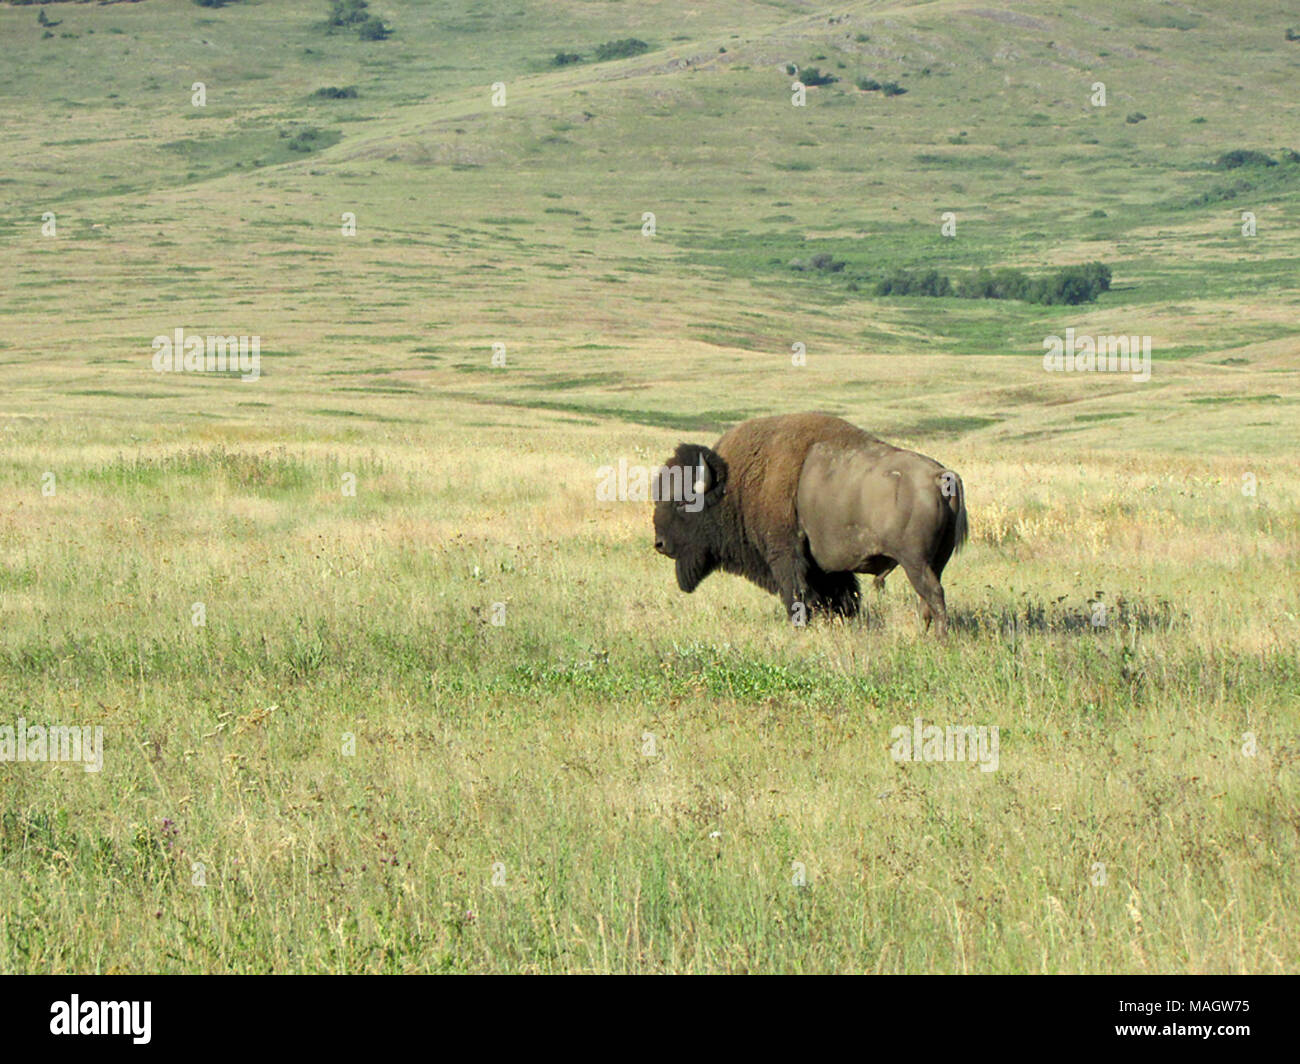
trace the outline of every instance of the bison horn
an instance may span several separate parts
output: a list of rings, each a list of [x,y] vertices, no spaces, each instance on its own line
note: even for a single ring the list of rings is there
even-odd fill
[[[694,483],[693,490],[697,495],[705,493],[709,489],[710,483],[709,468],[702,460],[697,468],[697,478]]]

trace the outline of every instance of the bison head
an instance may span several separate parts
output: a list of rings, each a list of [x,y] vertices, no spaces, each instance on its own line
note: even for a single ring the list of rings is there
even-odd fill
[[[724,495],[727,477],[727,464],[717,453],[701,445],[681,444],[671,459],[659,471],[656,485],[654,521],[656,551],[676,561],[676,578],[682,591],[690,593],[718,566],[721,560],[721,532],[716,505]]]

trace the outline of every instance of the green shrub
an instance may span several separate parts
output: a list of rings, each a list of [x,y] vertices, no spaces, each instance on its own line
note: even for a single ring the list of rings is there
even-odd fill
[[[322,87],[315,91],[314,96],[319,98],[332,99],[347,99],[356,98],[358,94],[356,89],[352,87],[338,88],[340,87]]]
[[[906,89],[894,82],[887,82],[880,87],[886,97],[891,97],[901,95],[907,93]]]
[[[1080,266],[1067,267],[1048,277],[1031,278],[1014,268],[980,269],[960,278],[956,286],[946,276],[933,269],[922,272],[895,271],[877,282],[874,293],[878,296],[917,296],[940,297],[955,296],[968,299],[1007,299],[1047,305],[1074,304],[1094,301],[1100,293],[1110,289],[1111,270],[1100,262],[1091,262]]]
[[[1231,185],[1217,185],[1208,190],[1193,197],[1187,202],[1190,207],[1201,207],[1231,200],[1254,190],[1255,186],[1251,181],[1240,181]]]
[[[330,25],[336,27],[345,27],[359,24],[364,22],[370,17],[367,13],[368,4],[366,0],[332,0],[329,21]]]
[[[376,16],[370,16],[358,25],[358,32],[360,39],[370,41],[387,39],[391,32],[382,19]]]
[[[1073,305],[1094,300],[1099,292],[1095,278],[1091,277],[1085,267],[1068,267],[1041,282],[1035,292],[1036,298],[1030,301],[1052,305]]]
[[[877,91],[881,89],[881,83],[873,79],[864,77],[859,77],[855,83],[858,89],[865,91]]]
[[[595,55],[597,61],[605,61],[636,56],[647,52],[650,47],[646,42],[636,38],[627,38],[608,42],[600,45],[596,48]]]
[[[1036,294],[1033,281],[1021,271],[1009,268],[1002,268],[994,271],[983,267],[959,281],[957,294],[963,298],[978,299],[1007,299],[1033,301]]]
[[[816,270],[831,273],[837,273],[842,271],[846,265],[844,261],[835,259],[830,253],[816,253],[806,261],[798,258],[789,261],[789,268],[799,271]]]
[[[818,86],[831,84],[839,80],[834,74],[820,72],[818,67],[808,67],[804,71],[800,78],[801,82],[806,86]]]
[[[1099,292],[1110,291],[1112,273],[1109,267],[1096,260],[1085,264],[1083,268],[1089,277],[1095,281]]]
[[[324,146],[322,142],[328,140],[328,136],[321,130],[315,127],[306,127],[293,134],[288,141],[287,147],[292,151],[301,152],[309,152]],[[282,136],[286,135],[283,131]]]
[[[1245,166],[1262,166],[1271,167],[1277,165],[1276,161],[1267,155],[1258,151],[1242,149],[1236,149],[1221,154],[1213,164],[1214,168],[1223,170],[1239,168]]]
[[[561,51],[556,53],[551,62],[553,66],[563,66],[576,64],[582,61],[582,56],[577,53],[565,52]]]
[[[909,273],[905,271],[897,271],[878,282],[875,289],[876,295],[881,296],[897,295],[904,296],[914,295],[940,297],[952,295],[953,291],[949,278],[932,269],[923,273]]]
[[[827,272],[838,272],[842,271],[845,265],[844,261],[837,260],[829,253],[816,253],[809,260],[809,266],[814,269]]]

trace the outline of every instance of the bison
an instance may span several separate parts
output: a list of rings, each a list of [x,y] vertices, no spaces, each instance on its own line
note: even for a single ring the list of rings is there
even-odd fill
[[[940,577],[950,557],[965,541],[968,527],[963,484],[957,474],[925,456],[889,444],[839,418],[818,412],[755,418],[728,430],[712,449],[698,444],[681,444],[661,472],[661,483],[690,484],[695,491],[658,494],[654,514],[655,550],[675,561],[678,586],[689,594],[715,569],[739,575],[781,598],[791,619],[797,623],[812,613],[854,616],[861,605],[857,573],[875,575],[877,587],[895,566],[901,565],[919,596],[926,631],[934,619],[939,636],[947,633],[947,612]]]

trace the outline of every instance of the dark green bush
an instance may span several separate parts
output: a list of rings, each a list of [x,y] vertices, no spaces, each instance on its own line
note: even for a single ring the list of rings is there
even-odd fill
[[[1240,181],[1230,185],[1217,185],[1208,190],[1193,197],[1188,202],[1189,207],[1201,207],[1231,200],[1253,191],[1256,186],[1250,181]]]
[[[845,265],[844,261],[835,260],[830,253],[817,253],[810,257],[808,263],[811,268],[828,272],[838,272],[842,271]]]
[[[1003,299],[1028,300],[1033,293],[1031,280],[1019,270],[1004,268],[993,271],[983,268],[959,280],[957,294],[963,298],[980,299]]]
[[[1085,267],[1067,267],[1055,275],[1040,282],[1035,291],[1036,298],[1030,301],[1052,305],[1074,305],[1095,300],[1100,290],[1097,286],[1096,280],[1090,276]]]
[[[332,0],[329,21],[329,25],[337,27],[345,27],[359,24],[364,22],[370,17],[367,13],[368,4],[366,0]]]
[[[1239,168],[1245,166],[1262,166],[1271,167],[1277,165],[1276,161],[1262,152],[1243,149],[1235,149],[1219,156],[1213,165],[1216,169],[1225,170]]]
[[[1097,261],[1086,263],[1083,268],[1087,274],[1096,284],[1099,292],[1110,291],[1112,273],[1109,267]]]
[[[634,38],[627,38],[604,43],[598,46],[595,52],[596,60],[601,61],[632,57],[648,52],[650,46],[644,41]]]
[[[954,296],[970,299],[1008,299],[1048,305],[1075,304],[1094,301],[1100,293],[1110,289],[1111,270],[1100,262],[1091,262],[1084,265],[1067,267],[1048,277],[1032,279],[1019,270],[1010,268],[980,269],[961,278],[955,286],[946,276],[933,269],[922,272],[895,271],[880,280],[874,288],[877,296],[918,296],[939,297]]]
[[[876,296],[898,295],[903,296],[913,295],[942,297],[952,295],[953,291],[949,278],[940,274],[935,270],[930,270],[923,273],[910,273],[906,271],[897,271],[878,282],[875,289]]]
[[[310,152],[322,146],[322,142],[327,140],[327,135],[321,130],[315,127],[307,127],[295,133],[288,141],[287,147],[292,151],[303,152]],[[286,134],[282,132],[282,137]]]
[[[831,84],[839,80],[834,74],[821,72],[817,67],[807,67],[802,74],[799,80],[806,86],[818,86]]]

